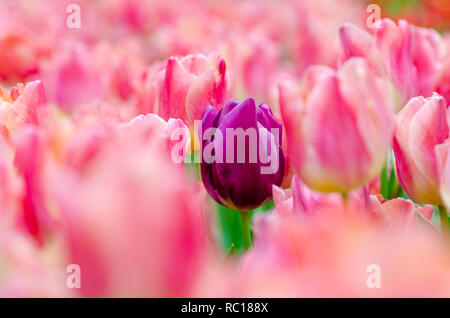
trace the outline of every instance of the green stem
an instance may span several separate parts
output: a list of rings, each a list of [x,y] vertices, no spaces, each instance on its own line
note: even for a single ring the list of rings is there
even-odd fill
[[[251,241],[250,222],[250,217],[249,212],[240,212],[242,227],[243,237],[244,249],[245,251],[249,249],[250,248],[252,243]]]
[[[347,192],[342,192],[341,195],[343,199],[344,203],[344,206],[345,212],[348,212],[350,207],[348,206],[350,206],[350,202],[349,193]]]
[[[446,210],[444,206],[440,205],[438,207],[440,217],[441,225],[441,232],[446,234],[447,236],[450,232],[448,219],[448,215]]]

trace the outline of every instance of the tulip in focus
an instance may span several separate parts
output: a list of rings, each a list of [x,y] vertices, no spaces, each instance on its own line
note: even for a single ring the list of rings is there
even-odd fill
[[[394,120],[385,82],[374,73],[365,60],[358,58],[353,58],[346,62],[336,71],[327,67],[315,66],[306,71],[302,84],[299,90],[288,83],[283,83],[280,87],[280,107],[287,134],[289,157],[303,182],[314,190],[324,192],[339,192],[344,194],[367,183],[380,172],[386,159],[394,128]]]
[[[398,125],[394,140],[393,147],[396,160],[396,169],[399,182],[402,187],[408,196],[414,200],[423,203],[438,205],[442,203],[439,194],[439,184],[438,165],[435,150],[436,146],[442,144],[449,136],[449,130],[448,119],[449,113],[444,98],[436,94],[429,98],[418,97],[411,99],[407,105],[398,113]]]
[[[248,249],[251,245],[251,239],[248,212],[268,202],[272,196],[272,185],[278,186],[282,183],[284,170],[284,156],[281,146],[282,133],[280,124],[276,122],[270,109],[266,104],[257,105],[251,97],[240,103],[236,100],[232,99],[227,102],[219,112],[212,106],[208,106],[203,114],[201,130],[199,134],[202,138],[202,153],[201,174],[203,183],[207,191],[215,201],[232,209],[240,212],[244,238],[244,248]]]
[[[284,167],[284,156],[281,147],[281,125],[274,120],[272,112],[266,104],[256,105],[253,99],[249,98],[241,102],[233,99],[228,101],[219,112],[214,108],[210,106],[205,110],[202,119],[202,131],[203,135],[202,150],[203,156],[201,166],[202,180],[208,192],[215,201],[232,209],[240,211],[250,211],[262,205],[271,199],[272,185],[279,186],[282,182]],[[215,158],[207,158],[210,152]],[[241,147],[243,141],[245,148]],[[239,135],[240,130],[244,133]]]

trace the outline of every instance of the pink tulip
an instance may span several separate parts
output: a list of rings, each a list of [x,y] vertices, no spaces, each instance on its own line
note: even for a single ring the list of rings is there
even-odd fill
[[[167,122],[157,115],[153,114],[149,114],[145,115],[140,115],[134,118],[129,122],[122,126],[124,129],[124,141],[127,138],[141,138],[144,142],[158,146],[167,156],[177,163],[184,162],[188,149],[191,144],[190,132],[188,127],[183,122],[181,119],[169,119]]]
[[[197,275],[202,270],[206,236],[203,230],[202,204],[197,198],[196,188],[186,180],[182,170],[176,169],[158,148],[144,143],[140,140],[126,139],[122,141],[119,135],[118,139],[109,138],[97,153],[80,172],[67,166],[55,174],[52,182],[64,225],[63,231],[67,244],[69,257],[68,262],[80,265],[82,275],[81,295],[86,296],[104,296],[149,297],[188,296],[193,288]]]
[[[16,151],[14,161],[15,166],[22,176],[24,184],[24,191],[21,203],[21,212],[23,225],[29,234],[35,238],[39,245],[44,245],[45,232],[52,222],[45,205],[45,198],[41,181],[42,175],[43,162],[46,150],[43,139],[38,130],[33,126],[29,125],[19,130],[14,137],[14,147]]]
[[[400,20],[397,26],[390,18],[379,21],[374,30],[374,36],[349,24],[342,26],[340,32],[340,60],[344,61],[352,57],[364,57],[379,74],[389,78],[394,87],[395,112],[399,111],[410,98],[421,95],[428,97],[435,91],[442,74],[446,49],[445,44],[441,37],[436,31],[411,25],[406,21]]]
[[[297,216],[305,219],[334,217],[339,214],[347,215],[351,212],[360,217],[367,217],[367,220],[380,227],[389,231],[413,230],[425,224],[427,229],[435,229],[429,222],[433,213],[433,207],[429,205],[422,206],[415,204],[410,200],[399,198],[387,201],[380,201],[375,195],[369,195],[366,188],[359,191],[352,192],[347,203],[338,193],[324,193],[316,192],[310,189],[300,181],[298,177],[294,176],[292,180],[292,189],[284,190],[273,185],[273,193],[275,208],[275,213],[282,217]]]
[[[141,114],[152,113],[157,112],[157,103],[158,94],[157,89],[155,85],[155,81],[158,76],[159,72],[163,71],[165,67],[164,63],[160,62],[151,64],[148,68],[144,70],[140,77],[135,81],[134,88],[135,93],[137,97],[137,103],[136,107],[137,111]]]
[[[301,0],[299,1],[292,1],[292,8],[287,9],[296,13],[294,28],[294,32],[288,34],[293,34],[291,41],[293,48],[293,53],[300,72],[305,71],[309,66],[318,64],[332,66],[336,65],[336,54],[332,48],[341,27],[344,23],[349,22],[363,26],[363,4],[358,1],[348,0],[341,0],[337,6],[334,0],[319,0],[315,1]]]
[[[254,97],[256,101],[267,102],[278,71],[280,56],[279,48],[274,42],[260,36],[250,35],[243,37],[240,31],[236,33],[232,33],[224,44],[223,53],[231,70],[233,71],[230,85],[235,98],[240,98],[244,99],[250,96]]]
[[[431,223],[425,223],[425,220],[430,221],[433,213],[433,207],[430,205],[426,205],[422,206],[415,204],[410,200],[406,200],[402,198],[398,198],[386,201],[382,203],[374,196],[370,196],[370,214],[372,219],[388,228],[392,231],[415,230],[421,225],[428,224],[428,229],[432,229],[433,227]]]
[[[0,192],[0,218],[2,223],[15,222],[17,213],[20,209],[20,198],[22,197],[23,189],[23,185],[22,181],[14,168],[13,162],[14,150],[0,134],[0,185],[1,183]]]
[[[27,85],[19,84],[12,88],[9,94],[7,93],[0,87],[0,124],[4,133],[11,134],[18,128],[26,124],[39,125],[46,121],[49,115],[46,103],[46,95],[43,84],[39,81],[35,81],[25,84]]]
[[[10,216],[20,228],[32,236],[41,246],[44,242],[45,233],[53,223],[47,212],[44,202],[43,189],[40,180],[42,175],[43,159],[46,155],[44,143],[45,128],[51,118],[46,103],[45,92],[41,82],[35,81],[25,85],[19,84],[11,89],[10,93],[0,92],[1,102],[0,117],[3,136],[2,143],[6,149],[3,153],[5,160],[4,164],[14,166],[14,173],[5,174],[14,177],[15,183],[20,185],[20,189],[5,202],[5,208],[10,204],[13,197],[15,208],[10,210]],[[6,189],[11,188],[5,179],[1,185]]]
[[[444,38],[446,44],[447,50],[447,52],[445,60],[443,73],[440,79],[436,89],[436,92],[443,96],[445,99],[446,97],[447,102],[450,102],[450,34],[448,33],[447,33]]]
[[[276,212],[285,215],[294,215],[306,217],[319,217],[331,211],[334,213],[347,213],[348,208],[363,213],[367,213],[369,209],[369,198],[366,190],[352,192],[347,203],[346,203],[340,194],[334,193],[323,193],[312,190],[302,183],[300,179],[295,175],[292,179],[292,189],[282,189],[274,185],[272,185],[274,202],[276,208]]]
[[[63,44],[53,58],[49,61],[43,62],[42,69],[42,73],[43,81],[47,89],[49,100],[55,103],[65,111],[73,111],[79,106],[84,103],[90,102],[101,97],[104,91],[104,83],[101,76],[102,72],[98,67],[95,61],[94,52],[86,46],[79,44]]]
[[[325,67],[312,67],[305,74],[299,91],[289,84],[281,84],[280,89],[280,107],[287,134],[289,156],[302,181],[312,189],[324,192],[339,192],[344,193],[363,185],[379,174],[385,161],[390,144],[394,127],[394,121],[385,83],[376,76],[364,59],[354,58],[344,63],[338,71]]]
[[[325,218],[310,218],[306,220],[296,215],[264,214],[254,220],[254,246],[244,257],[241,264],[241,270],[233,283],[235,296],[242,297],[431,297],[448,297],[450,293],[450,279],[448,249],[438,234],[427,231],[417,231],[405,226],[401,231],[389,231],[376,225],[361,215],[351,213],[352,217],[341,218],[341,214],[331,209]],[[369,288],[368,282],[375,264],[380,272],[380,288]],[[390,211],[402,215],[402,206],[392,206]]]
[[[75,295],[74,290],[67,288],[66,283],[67,275],[65,270],[67,265],[61,263],[61,256],[57,254],[60,250],[54,248],[55,252],[48,250],[44,252],[37,248],[29,239],[13,229],[10,224],[3,219],[0,225],[0,297],[65,297],[71,297]]]
[[[12,84],[18,81],[24,81],[29,80],[29,77],[39,72],[39,61],[48,54],[49,48],[46,43],[49,36],[45,36],[36,29],[31,27],[32,23],[23,9],[21,4],[17,2],[7,1],[3,1],[0,6],[0,81]]]
[[[204,109],[209,105],[218,108],[225,102],[227,95],[227,77],[225,61],[217,55],[212,54],[208,56],[200,55],[191,55],[181,58],[171,57],[167,62],[165,69],[159,72],[155,84],[158,98],[157,103],[157,112],[163,119],[176,118],[184,120],[189,126],[193,125],[193,120],[200,120]]]
[[[449,136],[448,111],[444,98],[436,94],[429,98],[418,97],[411,99],[407,105],[398,113],[398,128],[395,134],[393,148],[396,160],[396,169],[399,182],[406,193],[414,200],[423,203],[438,205],[442,202],[439,195],[439,183],[438,166],[435,151],[436,146],[442,144]]]

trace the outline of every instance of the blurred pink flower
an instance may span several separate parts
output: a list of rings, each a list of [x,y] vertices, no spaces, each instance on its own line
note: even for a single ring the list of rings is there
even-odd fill
[[[20,233],[12,229],[11,225],[3,219],[0,228],[0,297],[62,297],[71,297],[76,295],[72,290],[67,288],[66,283],[66,278],[65,265],[61,263],[61,251],[56,248],[49,249],[45,251],[39,249],[28,239]]]
[[[276,208],[276,212],[283,215],[294,215],[306,217],[322,217],[323,214],[328,214],[331,210],[334,213],[347,213],[349,209],[355,210],[361,213],[368,213],[369,209],[369,195],[365,189],[352,192],[348,199],[347,204],[340,194],[336,193],[325,193],[317,192],[309,188],[295,175],[292,179],[291,189],[284,190],[276,186],[272,186],[274,202]]]
[[[360,1],[347,0],[339,1],[338,6],[334,0],[321,0],[315,1],[302,0],[298,1],[292,1],[292,10],[297,13],[296,17],[301,16],[301,18],[295,18],[295,28],[290,41],[293,45],[293,54],[300,72],[305,71],[309,66],[318,64],[330,66],[335,66],[337,61],[333,46],[338,36],[340,27],[345,23],[349,22],[359,26],[363,25],[365,9]]]
[[[323,66],[311,67],[305,74],[299,91],[286,82],[280,86],[280,108],[286,129],[290,159],[300,178],[311,188],[323,192],[338,192],[345,193],[370,181],[380,172],[387,156],[394,128],[394,121],[385,83],[376,76],[364,59],[354,58],[346,62],[337,71]]]
[[[63,222],[63,232],[66,238],[69,251],[69,261],[81,267],[83,283],[81,289],[82,296],[122,296],[126,297],[179,296],[188,296],[197,274],[201,270],[205,253],[206,234],[202,230],[203,226],[200,202],[192,199],[196,196],[194,189],[185,178],[183,171],[176,168],[157,147],[146,145],[142,141],[127,138],[123,141],[118,140],[108,140],[81,173],[66,167],[54,175],[53,184]]]
[[[271,92],[270,90],[273,85],[278,71],[280,56],[280,47],[274,42],[267,39],[260,35],[252,34],[243,37],[241,32],[234,32],[229,34],[227,40],[223,44],[221,51],[229,67],[231,76],[230,83],[231,89],[234,97],[244,99],[249,96],[255,98],[257,102],[267,102]]]
[[[444,37],[445,45],[446,43],[447,52],[444,64],[444,68],[443,72],[436,89],[436,92],[443,96],[445,99],[446,97],[447,102],[450,103],[450,35],[448,32]]]
[[[429,205],[420,206],[409,200],[401,198],[397,198],[387,201],[381,202],[374,196],[370,196],[370,216],[375,222],[387,227],[392,231],[400,231],[407,230],[412,231],[426,224],[428,230],[435,229],[432,223],[426,222],[425,220],[430,221],[433,213],[433,206]]]
[[[94,52],[81,44],[70,44],[68,43],[61,46],[54,55],[51,60],[47,60],[42,63],[42,77],[47,90],[49,101],[53,102],[66,111],[74,111],[79,105],[102,97],[105,87],[101,77],[102,71],[95,62]]]
[[[376,71],[390,80],[394,88],[393,96],[395,113],[403,108],[410,98],[422,95],[428,97],[435,91],[442,74],[447,49],[441,36],[434,30],[413,26],[404,20],[400,20],[397,26],[391,19],[383,19],[377,23],[373,36],[366,32],[350,24],[343,25],[340,30],[340,57],[341,63],[352,57],[365,57]]]
[[[450,260],[446,246],[440,236],[428,231],[411,231],[406,228],[400,232],[387,232],[357,214],[344,218],[332,213],[325,218],[300,218],[296,215],[284,215],[275,214],[261,215],[254,223],[254,247],[243,259],[241,271],[232,282],[232,289],[238,292],[234,296],[251,297],[448,297],[450,293]],[[371,273],[369,269],[372,264],[379,266],[381,288],[369,288],[367,282]]]
[[[430,220],[433,213],[433,207],[429,205],[421,206],[403,198],[398,198],[390,200],[380,200],[374,195],[370,195],[367,188],[352,192],[346,202],[341,195],[334,193],[323,193],[312,190],[302,183],[298,177],[294,176],[292,179],[292,188],[285,190],[273,185],[273,195],[275,207],[275,212],[281,216],[291,216],[295,215],[304,219],[313,218],[319,218],[336,217],[340,215],[345,218],[354,213],[358,216],[367,218],[367,220],[389,231],[412,230],[424,224],[425,220]],[[433,229],[432,224],[426,221],[427,229]]]

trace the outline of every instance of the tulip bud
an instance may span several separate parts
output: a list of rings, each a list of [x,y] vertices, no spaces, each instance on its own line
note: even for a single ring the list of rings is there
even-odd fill
[[[385,83],[376,76],[365,60],[358,58],[352,58],[337,71],[327,67],[315,66],[306,71],[300,92],[287,83],[280,85],[280,107],[287,134],[289,157],[303,182],[312,189],[323,192],[339,192],[344,193],[361,186],[368,182],[380,172],[386,159],[393,133],[394,121]]]
[[[219,55],[212,54],[208,57],[201,55],[191,55],[181,58],[170,57],[165,68],[160,72],[156,81],[155,85],[158,96],[158,113],[163,119],[176,118],[184,120],[190,127],[195,119],[200,119],[203,110],[207,105],[212,105],[216,108],[224,102],[227,92],[226,63]]]
[[[215,201],[228,207],[243,212],[252,210],[272,199],[272,185],[280,186],[283,178],[284,164],[284,156],[281,147],[281,125],[274,120],[272,112],[266,104],[257,105],[251,97],[240,103],[236,100],[232,99],[227,102],[219,112],[209,105],[203,113],[201,131],[198,136],[203,136],[202,145],[202,155],[201,172],[203,183],[207,191]]]
[[[409,197],[418,202],[436,205],[440,204],[438,168],[435,150],[436,146],[442,144],[449,136],[448,113],[444,98],[436,94],[429,98],[418,97],[411,99],[407,105],[398,113],[398,127],[395,135],[393,147],[396,160],[396,169],[399,182],[402,187]]]

